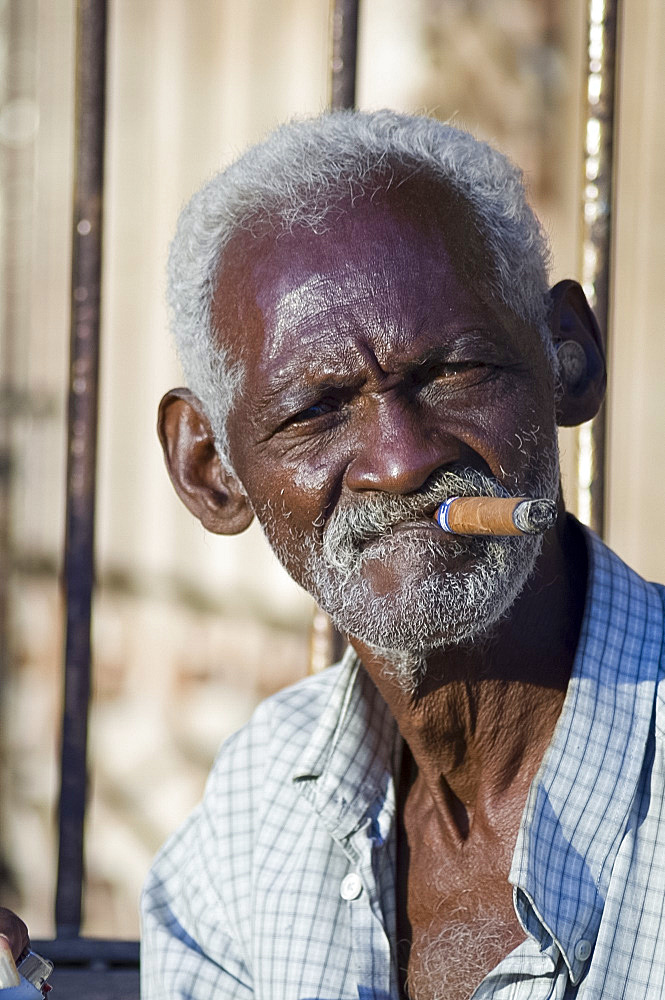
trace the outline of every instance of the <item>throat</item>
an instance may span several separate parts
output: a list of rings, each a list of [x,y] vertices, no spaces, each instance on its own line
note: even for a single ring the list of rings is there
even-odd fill
[[[523,804],[529,787],[552,737],[565,696],[565,691],[521,682],[508,682],[492,676],[477,680],[455,678],[418,699],[393,707],[405,745],[401,780],[410,800],[430,809],[455,841],[466,841],[484,815],[494,827],[508,811],[511,820],[517,802]]]
[[[509,874],[522,804],[494,828],[480,806],[475,816],[442,778],[438,802],[434,803],[424,783],[417,777],[408,791],[401,789],[397,833],[397,929],[398,941],[397,954],[402,996],[414,1000],[468,1000],[483,978],[525,938],[513,907]]]
[[[444,815],[454,837],[466,841],[469,835],[473,816],[472,807],[465,804],[455,793],[445,777],[441,777],[440,782],[443,803],[445,811]]]

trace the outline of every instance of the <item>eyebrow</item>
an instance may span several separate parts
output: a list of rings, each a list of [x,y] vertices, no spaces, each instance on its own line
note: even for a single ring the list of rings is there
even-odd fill
[[[285,366],[267,381],[257,402],[257,407],[269,409],[278,408],[300,408],[318,398],[325,392],[343,389],[351,390],[360,386],[365,380],[356,367],[345,372],[340,369],[340,358],[330,359],[328,364],[321,365],[321,358],[317,358],[317,368],[315,372],[297,362],[293,362]]]
[[[354,351],[354,363],[347,365],[337,354],[326,357],[319,354],[316,359],[316,370],[311,369],[311,359],[290,359],[267,382],[257,402],[257,406],[269,410],[277,408],[294,410],[310,404],[328,391],[351,390],[358,388],[366,379],[360,368],[361,362]],[[508,344],[500,345],[489,335],[491,330],[463,330],[448,341],[432,345],[416,359],[405,360],[402,364],[397,358],[393,370],[407,373],[428,366],[466,360],[498,359],[510,349]]]

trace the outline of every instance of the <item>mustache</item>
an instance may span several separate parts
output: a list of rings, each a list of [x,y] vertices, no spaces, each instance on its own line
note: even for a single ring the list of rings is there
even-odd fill
[[[379,493],[369,495],[361,501],[334,511],[324,529],[323,536],[323,552],[326,562],[332,567],[349,574],[359,560],[362,547],[370,541],[387,533],[399,523],[417,520],[427,520],[441,503],[452,496],[477,496],[508,497],[508,492],[497,479],[469,467],[458,470],[437,470],[420,490],[406,495]]]

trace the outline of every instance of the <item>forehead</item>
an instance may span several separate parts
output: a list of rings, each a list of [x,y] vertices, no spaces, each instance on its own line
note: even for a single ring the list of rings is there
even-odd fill
[[[461,327],[496,323],[496,315],[487,306],[486,284],[491,262],[483,252],[477,229],[465,209],[423,186],[406,185],[402,189],[340,206],[320,234],[303,227],[257,239],[247,233],[239,234],[227,249],[215,301],[215,321],[234,360],[243,361],[248,375],[283,356],[291,362],[298,354],[311,361],[312,351],[322,365],[329,354],[332,364],[338,363],[340,353],[366,344],[381,363],[381,356],[407,347],[424,330],[442,336]]]

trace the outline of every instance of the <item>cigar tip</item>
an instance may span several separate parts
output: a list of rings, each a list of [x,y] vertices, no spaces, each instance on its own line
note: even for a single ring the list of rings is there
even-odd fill
[[[513,513],[513,522],[520,531],[530,534],[539,534],[545,532],[554,524],[557,514],[556,504],[553,500],[542,498],[525,500],[518,504]]]

